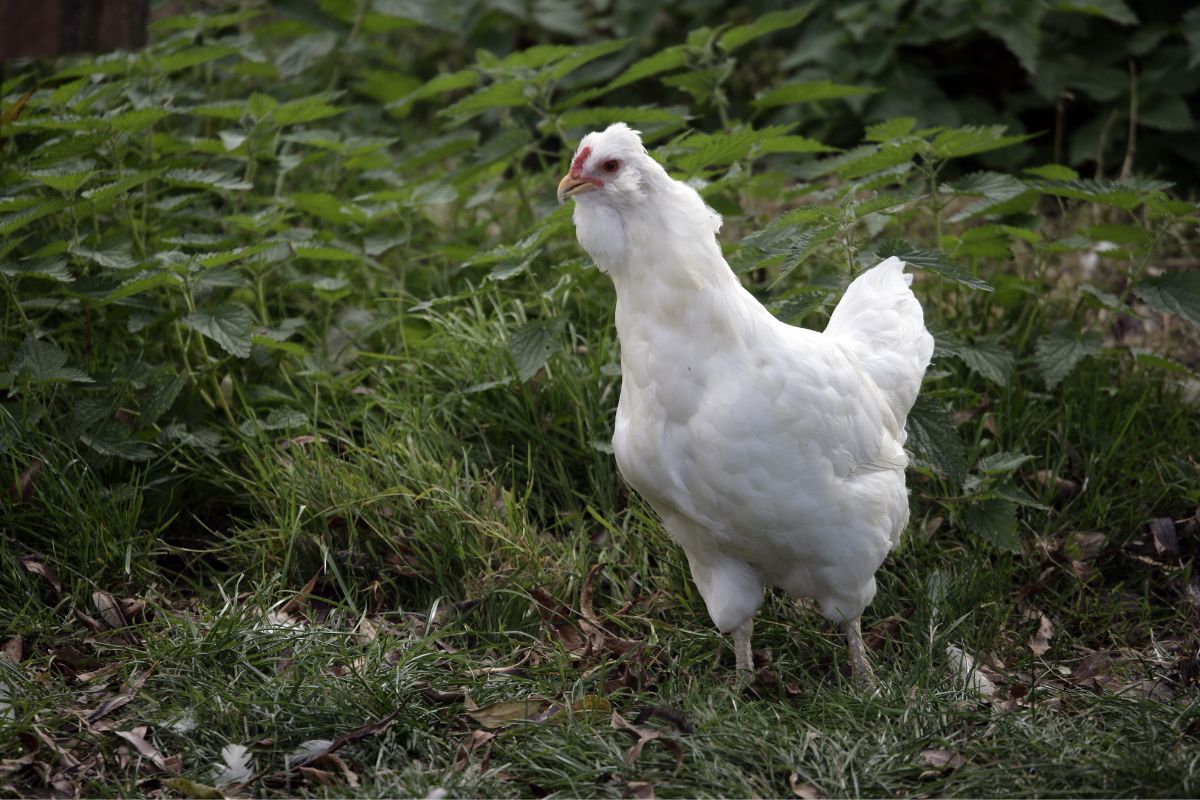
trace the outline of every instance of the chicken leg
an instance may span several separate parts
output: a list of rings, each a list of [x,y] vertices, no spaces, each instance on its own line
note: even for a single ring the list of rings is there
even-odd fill
[[[848,643],[851,669],[853,678],[860,683],[867,684],[874,683],[874,674],[866,652],[866,648],[861,629],[861,618],[856,618],[843,624]]]
[[[748,678],[753,676],[753,660],[751,648],[752,618],[748,620],[734,630],[734,646],[736,661],[736,667],[739,677]]]

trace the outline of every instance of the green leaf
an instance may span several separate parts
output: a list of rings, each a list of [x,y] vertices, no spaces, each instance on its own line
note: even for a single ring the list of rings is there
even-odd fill
[[[974,289],[991,291],[992,287],[985,281],[973,275],[963,267],[952,260],[944,253],[938,250],[919,249],[901,240],[891,239],[883,242],[876,249],[876,253],[882,258],[894,256],[915,267],[926,269]]]
[[[1157,311],[1174,314],[1190,322],[1194,325],[1200,326],[1200,270],[1192,268],[1168,271],[1159,276],[1143,279],[1134,286],[1134,291],[1149,306]]]
[[[806,316],[823,308],[835,296],[832,292],[821,290],[814,290],[795,294],[781,301],[771,304],[769,308],[777,319],[789,324],[799,324]]]
[[[1142,204],[1150,193],[1161,191],[1171,186],[1170,182],[1131,179],[1122,181],[1083,179],[1066,181],[1045,181],[1034,183],[1034,188],[1046,194],[1062,197],[1087,201],[1130,211]]]
[[[756,108],[761,109],[856,96],[879,92],[878,88],[833,83],[827,80],[795,83],[778,87],[759,95],[752,103]]]
[[[180,50],[166,55],[152,57],[152,64],[156,72],[167,74],[234,55],[240,52],[237,48],[220,45],[207,45]]]
[[[292,243],[292,249],[297,257],[325,261],[357,261],[360,256],[338,247],[311,242],[309,243]]]
[[[42,204],[22,209],[6,215],[0,215],[0,235],[7,236],[42,217],[55,213],[66,207],[67,203],[63,200],[53,200]]]
[[[944,475],[957,487],[961,486],[967,475],[966,449],[956,430],[949,412],[943,402],[925,395],[919,395],[908,417],[907,424],[908,438],[906,443],[913,451],[918,461],[934,471]]]
[[[80,369],[66,367],[67,356],[53,341],[36,339],[29,334],[17,349],[9,366],[9,370],[17,375],[25,375],[34,383],[67,382],[91,383],[93,379]]]
[[[1031,190],[1026,184],[1014,177],[1006,174],[993,172],[977,172],[965,176],[958,180],[944,185],[947,190],[956,194],[980,196],[982,199],[968,206],[951,217],[951,221],[958,222],[987,212]]]
[[[109,243],[97,249],[93,249],[80,245],[68,249],[71,253],[108,269],[123,270],[130,269],[138,266],[141,262],[133,256],[130,241],[118,241]]]
[[[1078,333],[1071,329],[1069,323],[1060,320],[1052,329],[1040,338],[1035,345],[1034,358],[1038,370],[1048,389],[1052,390],[1066,378],[1083,359],[1100,353],[1103,343],[1103,336],[1097,332]]]
[[[270,112],[270,118],[280,127],[309,122],[343,114],[346,109],[335,106],[330,102],[332,95],[324,94],[319,94],[281,104]]]
[[[219,192],[232,191],[244,191],[254,188],[252,183],[214,170],[194,169],[176,169],[165,173],[163,177],[165,181],[177,186],[206,189]]]
[[[101,455],[111,456],[130,461],[145,461],[152,457],[155,451],[152,445],[134,438],[125,427],[113,419],[101,419],[80,435],[80,440]]]
[[[726,31],[718,40],[718,47],[729,52],[766,35],[798,25],[811,13],[813,6],[809,4],[795,9],[768,12],[750,23],[733,27]]]
[[[772,287],[779,283],[816,251],[820,245],[832,238],[838,233],[840,227],[836,224],[825,224],[811,227],[803,231],[793,241],[782,270],[772,283]]]
[[[908,136],[912,132],[916,121],[914,117],[899,117],[871,125],[866,128],[864,139],[869,142],[883,143]]]
[[[687,48],[682,45],[675,45],[664,49],[653,55],[635,62],[631,65],[604,87],[605,93],[648,77],[685,66],[687,62]]]
[[[149,384],[145,393],[140,398],[140,421],[143,426],[148,426],[153,424],[170,408],[187,382],[187,375],[166,373],[158,376]]]
[[[818,162],[815,169],[816,177],[834,172],[841,177],[852,180],[911,162],[913,157],[923,144],[920,140],[911,139],[879,145],[863,145],[836,156]]]
[[[250,311],[243,306],[232,303],[225,303],[211,309],[197,309],[182,319],[183,324],[210,339],[231,355],[242,359],[250,355],[251,348],[251,335],[256,323]]]
[[[746,157],[758,145],[785,135],[789,132],[792,126],[784,125],[761,129],[745,128],[727,133],[704,134],[700,133],[693,134],[679,143],[680,147],[692,151],[676,159],[676,166],[688,172],[694,172],[712,167],[726,165]]]
[[[798,153],[810,153],[831,152],[837,149],[807,137],[795,135],[785,135],[764,139],[758,142],[756,152],[760,155],[783,153],[793,154]]]
[[[1031,139],[1035,135],[1005,135],[1005,125],[982,127],[970,126],[940,131],[932,140],[932,151],[936,157],[944,159],[960,158],[1004,148]]]
[[[511,335],[509,346],[509,351],[517,368],[518,376],[522,382],[530,380],[536,373],[544,367],[549,358],[558,347],[563,320],[559,318],[549,320],[541,319],[529,321]]]
[[[1011,352],[1002,346],[997,339],[979,336],[973,344],[967,344],[947,334],[939,333],[936,337],[936,355],[947,355],[958,358],[966,364],[968,368],[989,380],[1002,386],[1006,384],[1015,365],[1015,360]]]
[[[993,498],[978,501],[969,505],[964,513],[964,522],[967,528],[979,535],[999,550],[1016,553],[1019,549],[1018,529],[1015,503],[1006,499]]]
[[[143,130],[153,125],[157,122],[169,116],[175,112],[157,108],[142,108],[124,112],[108,119],[108,121],[116,130],[128,132],[135,132]]]
[[[1139,20],[1137,16],[1126,4],[1123,0],[1056,0],[1055,10],[1091,15],[1101,17],[1122,25],[1130,26],[1138,24]]]
[[[29,171],[28,176],[67,195],[72,195],[95,174],[94,164],[76,162],[71,164],[62,164],[52,168]]]
[[[1077,172],[1068,166],[1057,164],[1048,164],[1037,167],[1027,168],[1023,172],[1034,176],[1054,181],[1071,181],[1076,180],[1080,177]]]
[[[104,302],[112,302],[145,292],[168,283],[178,285],[182,282],[178,275],[166,270],[155,270],[142,272],[125,281],[117,288],[104,297]]]
[[[440,115],[454,117],[459,123],[488,110],[524,106],[530,102],[525,93],[527,87],[532,87],[531,82],[523,79],[511,79],[491,84],[471,94],[439,112]]]
[[[111,183],[95,187],[84,191],[82,197],[99,207],[121,195],[125,194],[128,190],[155,178],[163,172],[160,168],[155,170],[145,170],[125,176]]]
[[[1032,455],[1008,452],[1006,451],[993,454],[979,459],[977,466],[979,471],[992,475],[1012,473],[1025,463],[1034,459]]]
[[[569,46],[570,54],[550,67],[546,74],[552,80],[560,80],[572,72],[593,61],[624,49],[633,40],[629,38],[623,38],[594,43],[583,47]]]
[[[440,74],[404,97],[387,104],[389,110],[403,112],[416,102],[447,92],[473,87],[477,85],[481,77],[480,73],[474,69],[466,69],[461,71]]]

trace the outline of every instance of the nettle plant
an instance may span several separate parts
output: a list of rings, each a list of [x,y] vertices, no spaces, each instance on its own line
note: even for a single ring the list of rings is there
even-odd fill
[[[757,42],[803,24],[810,9],[771,12],[748,24],[699,29],[648,57],[631,60],[629,38],[582,45],[540,44],[502,56],[480,49],[471,65],[418,82],[389,36],[418,38],[399,3],[323,3],[329,26],[243,13],[178,17],[158,22],[154,44],[144,52],[84,58],[51,75],[20,74],[0,85],[0,286],[4,299],[0,375],[2,446],[35,452],[44,434],[101,462],[139,462],[216,456],[237,436],[313,427],[300,382],[347,392],[357,384],[352,345],[412,316],[451,334],[450,312],[488,296],[514,309],[508,362],[466,392],[529,380],[559,360],[585,265],[573,245],[568,208],[555,208],[552,189],[581,135],[619,119],[641,129],[654,155],[728,217],[724,241],[732,267],[788,322],[819,325],[854,272],[890,254],[939,276],[922,287],[939,345],[934,371],[910,423],[912,448],[949,514],[1003,549],[1017,547],[1017,507],[1041,505],[1015,478],[1028,457],[985,442],[964,443],[951,414],[1010,384],[1056,392],[1083,360],[1102,356],[1122,368],[1187,372],[1164,352],[1134,350],[1104,337],[1113,320],[1161,311],[1200,325],[1200,272],[1158,269],[1163,257],[1194,249],[1198,207],[1171,196],[1169,183],[1145,179],[1089,180],[1056,163],[1013,174],[979,170],[979,159],[1028,140],[999,126],[922,127],[910,116],[870,125],[860,146],[842,151],[813,137],[825,109],[879,95],[877,87],[777,78],[745,102],[732,94]],[[1091,281],[1071,266],[1081,255],[1110,265]],[[387,315],[370,310],[363,298],[391,293]]]
[[[1016,175],[977,169],[977,157],[1025,142],[1033,135],[1009,134],[1003,126],[920,127],[912,116],[868,126],[862,145],[843,152],[797,132],[798,123],[770,124],[773,110],[870,94],[875,89],[821,81],[789,83],[759,92],[751,121],[729,119],[726,83],[736,67],[736,51],[756,38],[798,24],[807,16],[804,10],[769,13],[751,25],[693,31],[685,42],[634,62],[599,87],[573,77],[585,64],[619,51],[622,41],[580,47],[540,46],[501,59],[481,52],[475,66],[436,77],[393,104],[403,108],[463,89],[472,90],[440,112],[450,137],[470,119],[493,113],[501,129],[486,146],[503,152],[511,166],[487,176],[488,193],[514,187],[530,223],[522,237],[466,259],[464,268],[482,268],[487,281],[506,280],[531,270],[541,255],[561,260],[561,240],[571,238],[567,212],[529,201],[528,185],[543,185],[584,132],[620,120],[641,127],[657,158],[693,185],[744,234],[725,247],[734,270],[745,274],[784,321],[819,323],[855,272],[891,254],[947,280],[926,287],[939,348],[927,389],[909,421],[917,468],[943,480],[938,500],[953,518],[1004,551],[1019,546],[1017,508],[1048,509],[1019,482],[1016,472],[1034,456],[964,442],[952,418],[953,407],[1018,381],[1036,392],[1054,392],[1083,360],[1101,355],[1169,375],[1191,373],[1165,354],[1105,341],[1104,330],[1116,319],[1161,311],[1200,326],[1200,272],[1156,269],[1163,256],[1193,248],[1200,207],[1170,196],[1170,182],[1131,176],[1118,180],[1089,180],[1065,165],[1047,164]],[[513,333],[510,349],[519,379],[529,380],[561,349],[563,310],[548,307]],[[691,105],[605,106],[600,99],[637,82],[654,79],[691,97]],[[1099,256],[1121,285],[1093,285],[1071,265]],[[770,198],[773,208],[792,207],[762,226],[743,211]],[[722,127],[711,133],[688,129],[688,120],[714,111]],[[1065,284],[1051,298],[1051,280]],[[461,294],[430,303],[460,301]]]

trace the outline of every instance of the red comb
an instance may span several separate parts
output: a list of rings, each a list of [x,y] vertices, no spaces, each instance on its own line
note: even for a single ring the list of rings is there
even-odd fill
[[[584,146],[575,157],[571,165],[569,173],[572,175],[576,175],[581,171],[584,164],[591,153],[591,146]]]

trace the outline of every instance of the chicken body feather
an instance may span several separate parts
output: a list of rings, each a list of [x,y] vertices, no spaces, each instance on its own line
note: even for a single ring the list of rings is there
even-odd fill
[[[898,539],[908,519],[904,425],[934,347],[901,261],[891,258],[853,280],[823,334],[777,321],[740,283],[724,259],[715,236],[721,220],[689,185],[673,180],[644,150],[636,133],[619,124],[583,140],[600,164],[618,161],[624,184],[598,176],[599,188],[580,191],[574,215],[579,242],[612,277],[617,293],[616,325],[621,347],[622,382],[612,446],[621,475],[652,505],[687,556],[693,577],[716,627],[726,632],[746,627],[762,601],[764,586],[777,586],[795,596],[813,598],[831,621],[856,621],[876,593],[874,574]],[[586,156],[559,187],[588,178]]]

